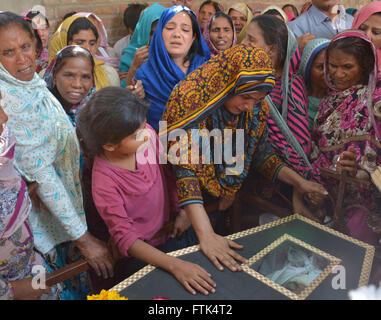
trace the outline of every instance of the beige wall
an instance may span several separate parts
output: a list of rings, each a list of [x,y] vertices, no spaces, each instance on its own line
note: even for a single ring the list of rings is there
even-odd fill
[[[9,11],[21,14],[24,10],[31,8],[36,5],[40,5],[42,1],[43,0],[0,0],[0,11]]]
[[[35,5],[40,4],[45,7],[46,13],[52,27],[52,32],[54,31],[62,17],[67,13],[71,11],[90,11],[96,13],[103,20],[108,32],[109,42],[112,45],[119,39],[125,35],[125,30],[122,19],[123,13],[128,4],[138,2],[151,4],[156,1],[132,0],[44,0],[0,0],[0,10],[5,11],[12,11],[20,14],[22,11]],[[299,9],[306,0],[247,0],[245,1],[252,9],[263,9],[269,5],[277,5],[281,6],[286,3],[290,3],[295,5]],[[353,7],[358,8],[370,1],[366,0],[343,0],[339,1],[347,7]],[[218,0],[226,8],[232,4],[243,0]],[[193,10],[197,11],[203,0],[193,0]],[[171,5],[171,0],[159,0],[160,3],[167,7]]]

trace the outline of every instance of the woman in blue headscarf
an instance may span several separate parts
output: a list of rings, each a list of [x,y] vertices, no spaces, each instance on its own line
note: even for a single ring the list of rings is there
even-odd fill
[[[304,79],[307,88],[308,98],[308,121],[310,132],[312,133],[314,121],[322,98],[327,94],[328,88],[324,80],[324,58],[325,50],[331,40],[321,38],[313,39],[304,49],[299,68],[299,74],[301,74]]]
[[[142,80],[146,97],[151,103],[147,116],[147,122],[158,131],[160,121],[168,99],[175,85],[188,74],[197,68],[210,58],[210,53],[207,44],[201,35],[201,31],[197,21],[196,15],[188,8],[184,6],[173,6],[164,11],[158,23],[150,44],[148,61],[142,64],[135,75],[135,79]]]

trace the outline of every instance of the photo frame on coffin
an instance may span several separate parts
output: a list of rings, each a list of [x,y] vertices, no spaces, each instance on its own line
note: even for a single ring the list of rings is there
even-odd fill
[[[205,296],[201,294],[191,295],[172,276],[160,269],[148,265],[111,289],[130,300],[150,300],[157,296],[166,297],[171,300],[305,300],[342,300],[349,299],[348,291],[368,285],[375,250],[372,246],[297,214],[295,214],[251,229],[245,230],[226,237],[244,246],[239,253],[250,261],[242,266],[242,272],[232,272],[226,268],[222,272],[216,269],[208,259],[201,251],[198,245],[168,253],[169,254],[198,264],[209,272],[216,283],[216,293]],[[295,268],[287,269],[284,264],[280,268],[261,273],[265,260],[274,256],[286,257],[286,253],[297,260],[302,258],[306,272],[295,273],[296,269],[302,266],[298,263]],[[285,287],[283,282],[273,280],[280,279],[291,270],[294,274],[285,278],[291,280]],[[336,273],[337,269],[342,272]]]

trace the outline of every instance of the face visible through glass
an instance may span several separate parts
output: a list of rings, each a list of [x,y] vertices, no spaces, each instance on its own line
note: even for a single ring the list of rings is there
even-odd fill
[[[362,24],[360,25],[359,29],[365,32],[371,40],[374,45],[377,49],[381,49],[381,15],[379,14],[373,14]]]
[[[68,106],[69,107],[78,104],[88,95],[90,90],[93,86],[93,75],[91,62],[85,57],[78,56],[74,57],[66,58],[58,71],[54,76],[53,80],[53,84],[57,89],[64,101],[63,103],[64,107]]]
[[[244,112],[247,112],[254,109],[252,108],[260,102],[260,101],[264,99],[267,94],[267,92],[251,92],[253,93],[248,93],[234,96],[225,102],[224,107],[231,113],[235,115],[238,115]]]
[[[89,30],[81,30],[76,34],[73,35],[72,40],[67,44],[70,45],[78,45],[85,49],[89,50],[94,57],[96,53],[98,48],[98,45],[96,37],[94,33],[91,29],[87,29]]]
[[[310,87],[328,88],[324,80],[324,65],[325,49],[323,49],[316,55],[314,60],[311,66],[310,73]]]
[[[229,12],[229,16],[230,16],[233,22],[236,32],[237,36],[239,34],[245,25],[247,21],[247,17],[239,12],[239,11],[232,9]]]
[[[202,32],[206,26],[206,25],[209,20],[216,12],[214,5],[211,3],[204,5],[199,12],[198,19]]]
[[[333,49],[329,51],[328,60],[328,67],[330,76],[335,86],[339,90],[345,90],[355,85],[361,84],[361,81],[363,76],[363,72],[359,64],[359,63],[354,55],[348,54],[339,49]]]
[[[196,37],[193,32],[192,24],[191,20],[189,16],[186,12],[182,11],[173,16],[170,20],[164,27],[162,32],[162,36],[164,43],[166,49],[169,55],[172,59],[176,59],[185,58],[194,41]]]
[[[233,43],[233,39],[234,35],[233,30],[230,23],[225,17],[214,18],[210,26],[210,32],[209,30],[210,38],[210,39],[214,46],[217,50],[222,51],[227,49],[231,47]]]
[[[11,24],[6,27],[0,28],[0,62],[9,73],[14,77],[22,81],[30,81],[33,79],[36,69],[36,65],[35,61],[36,57],[35,39],[31,37],[31,35],[18,24]]]

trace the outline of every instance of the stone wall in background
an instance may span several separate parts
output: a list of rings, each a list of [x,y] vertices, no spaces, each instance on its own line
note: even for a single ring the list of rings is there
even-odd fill
[[[23,11],[36,5],[40,5],[44,6],[46,13],[52,27],[53,32],[65,14],[72,11],[90,11],[96,13],[104,22],[108,32],[109,42],[112,45],[119,39],[124,36],[126,32],[122,21],[123,13],[129,3],[141,2],[151,4],[156,1],[128,0],[39,0],[16,0],[12,1],[6,0],[0,0],[0,10],[5,11],[9,10],[18,13]],[[298,9],[304,4],[305,0],[263,0],[261,1],[249,0],[245,1],[252,9],[263,9],[269,5],[277,5],[281,6],[287,3],[294,4]],[[343,4],[347,7],[352,7],[359,8],[370,1],[366,0],[343,0],[339,2]],[[232,4],[241,0],[221,0],[219,1],[226,9]],[[193,10],[197,11],[200,4],[204,1],[193,0]],[[157,1],[167,7],[173,3],[169,0]]]

